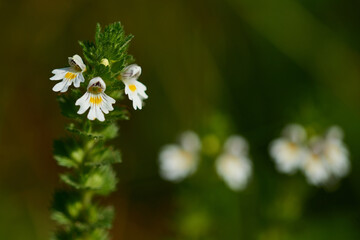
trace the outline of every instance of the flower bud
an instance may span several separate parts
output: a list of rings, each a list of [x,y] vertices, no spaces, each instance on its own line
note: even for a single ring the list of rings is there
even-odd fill
[[[104,58],[103,58],[100,63],[105,66],[109,66],[109,62],[108,59]]]

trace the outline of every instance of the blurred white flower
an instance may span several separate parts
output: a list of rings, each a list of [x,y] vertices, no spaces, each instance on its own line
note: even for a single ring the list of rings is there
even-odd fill
[[[305,161],[303,166],[303,170],[309,182],[314,185],[323,185],[327,183],[331,178],[339,178],[343,177],[349,173],[350,167],[349,154],[348,150],[343,142],[343,134],[342,129],[336,126],[332,126],[327,132],[324,138],[317,137],[311,140],[310,143],[310,151],[308,156]]]
[[[165,179],[171,181],[177,182],[182,180],[195,172],[197,168],[199,160],[199,151],[201,147],[201,143],[198,137],[193,131],[188,131],[181,134],[179,141],[180,145],[174,144],[164,146],[159,155],[160,175]]]
[[[224,145],[224,152],[217,159],[215,164],[216,170],[218,174],[232,190],[237,191],[241,190],[245,188],[250,177],[252,172],[252,166],[250,161],[247,156],[248,152],[248,146],[247,141],[243,138],[239,136],[230,136]]]
[[[233,155],[239,156],[242,155],[247,155],[248,153],[248,144],[246,140],[242,137],[237,135],[232,135],[234,136],[230,136],[226,141],[224,145],[224,151]]]
[[[180,135],[179,140],[180,144],[185,151],[193,153],[198,153],[196,152],[200,151],[201,145],[200,139],[199,138],[196,133],[195,133],[191,131],[188,131],[184,132]]]
[[[115,100],[109,96],[104,93],[106,86],[104,81],[99,77],[97,77],[92,79],[89,83],[87,88],[87,92],[80,98],[76,101],[75,105],[81,106],[77,114],[83,114],[90,106],[90,110],[87,116],[89,120],[95,120],[96,118],[100,121],[105,121],[104,113],[106,114],[113,110],[112,104],[114,104]]]
[[[328,131],[325,138],[324,142],[324,146],[323,152],[329,166],[330,171],[337,177],[343,177],[348,174],[350,169],[349,152],[342,139],[343,135],[342,130],[336,126],[332,126]]]
[[[137,80],[141,74],[141,67],[135,64],[132,64],[128,66],[122,71],[121,78],[125,85],[125,94],[127,94],[129,98],[129,99],[133,101],[133,107],[135,110],[138,109],[142,109],[143,101],[143,99],[147,99],[149,97],[148,96],[145,92],[147,89],[145,85],[138,81]]]
[[[290,174],[294,173],[301,165],[303,161],[306,156],[306,149],[303,143],[306,138],[306,133],[305,129],[301,126],[297,124],[291,124],[286,127],[283,132],[283,136],[280,138],[274,140],[270,145],[270,155],[274,160],[276,164],[278,171],[285,173]]]
[[[313,185],[318,186],[326,184],[331,176],[326,159],[323,153],[324,141],[320,137],[315,137],[310,140],[310,146],[309,150],[306,155],[304,162],[303,161],[302,169],[306,177],[308,182]]]
[[[52,80],[63,80],[54,86],[52,90],[56,92],[66,92],[71,84],[73,83],[76,88],[80,87],[80,83],[85,81],[85,80],[82,73],[86,70],[86,67],[83,61],[79,55],[74,55],[73,57],[69,57],[69,59],[68,59],[70,67],[60,69],[56,69],[51,72],[55,75],[49,79]]]
[[[303,166],[303,170],[306,177],[309,183],[316,186],[322,185],[326,183],[329,179],[330,175],[328,170],[327,167],[326,160],[323,156],[318,154],[310,153],[306,159]]]

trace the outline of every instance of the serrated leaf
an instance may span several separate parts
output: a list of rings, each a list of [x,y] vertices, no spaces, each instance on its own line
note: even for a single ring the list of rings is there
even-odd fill
[[[112,139],[116,137],[117,137],[119,129],[119,127],[114,123],[113,123],[109,125],[100,133],[104,136],[104,138],[108,139]]]
[[[78,163],[72,159],[71,159],[67,157],[56,155],[55,154],[54,158],[58,163],[61,166],[69,168],[73,168],[78,167]]]
[[[58,163],[60,166],[69,167],[67,168],[77,167],[81,162],[83,158],[83,151],[79,146],[75,140],[70,138],[59,140],[54,141],[54,158]]]
[[[101,195],[106,195],[115,190],[115,189],[117,182],[116,175],[114,171],[110,165],[104,165],[96,168],[92,168],[88,174],[83,178],[83,186],[96,192]]]
[[[67,218],[69,217],[67,216],[63,213],[58,211],[54,211],[51,215],[51,219],[57,222],[58,224],[63,225],[70,225],[72,223],[71,219]]]
[[[94,240],[107,240],[109,239],[109,235],[107,231],[103,229],[97,229],[93,230],[90,234],[90,235],[89,239]]]
[[[70,174],[61,174],[60,177],[61,180],[65,183],[75,188],[75,189],[79,189],[82,188],[82,185],[77,182]]]
[[[129,118],[128,111],[122,108],[118,108],[111,112],[106,116],[106,121],[111,122],[119,120],[128,120]]]
[[[123,100],[125,98],[124,95],[125,97],[123,87],[122,85],[121,88],[114,90],[110,92],[109,93],[108,95],[113,98],[119,100]]]
[[[121,59],[120,61],[114,62],[111,66],[111,71],[114,73],[118,73],[119,75],[121,71],[122,71],[125,66],[125,59]]]
[[[75,119],[82,119],[82,117],[78,114],[77,113],[79,107],[75,105],[75,102],[84,94],[80,92],[81,91],[77,89],[75,90],[69,90],[70,92],[65,94],[59,95],[57,96],[57,100],[59,104],[61,111],[62,115],[63,115],[68,118]]]
[[[112,207],[105,207],[107,208],[98,209],[98,219],[95,225],[97,227],[110,229],[111,228],[114,217],[114,208]]]
[[[90,139],[99,139],[103,138],[103,136],[102,134],[94,133],[90,133],[86,131],[83,131],[77,128],[76,128],[74,124],[71,124],[66,127],[66,131],[67,129],[68,131],[81,136],[84,136]]]
[[[96,153],[93,153],[93,156],[91,160],[86,163],[87,166],[98,166],[111,164],[120,163],[121,161],[121,156],[120,152],[111,148],[107,148],[101,150]]]

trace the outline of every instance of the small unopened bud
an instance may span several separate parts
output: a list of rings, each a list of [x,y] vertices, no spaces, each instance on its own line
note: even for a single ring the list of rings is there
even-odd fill
[[[100,63],[105,66],[109,66],[109,62],[108,59],[104,58],[103,58]]]

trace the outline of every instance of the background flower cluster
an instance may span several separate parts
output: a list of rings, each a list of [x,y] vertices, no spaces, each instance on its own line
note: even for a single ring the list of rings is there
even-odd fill
[[[270,150],[270,154],[274,160],[277,168],[281,173],[292,174],[299,170],[303,172],[310,184],[318,186],[328,184],[332,181],[335,181],[347,175],[350,169],[349,152],[343,140],[343,133],[340,127],[336,126],[331,127],[322,135],[314,135],[309,137],[305,129],[300,125],[296,124],[292,124],[285,127],[282,137],[275,140],[271,143]]]
[[[321,136],[316,135],[308,137],[305,129],[300,124],[290,124],[284,128],[282,136],[272,141],[270,145],[269,152],[276,165],[277,170],[282,173],[289,174],[293,174],[299,170],[304,173],[309,184],[317,186],[322,186],[338,180],[348,174],[350,167],[349,152],[343,140],[343,133],[340,127],[336,126],[331,127]],[[179,138],[179,144],[172,144],[164,146],[159,155],[160,175],[165,179],[171,181],[178,182],[195,173],[201,160],[201,141],[197,134],[191,131],[188,131],[181,134]],[[247,141],[242,136],[234,135],[227,138],[224,144],[222,153],[216,158],[215,165],[216,171],[219,177],[226,182],[230,189],[236,191],[244,189],[252,174],[252,163],[248,156],[249,146]]]
[[[179,144],[173,144],[164,146],[159,155],[160,175],[165,179],[171,181],[178,182],[195,173],[201,160],[201,141],[197,135],[197,134],[191,131],[188,131],[181,134],[179,138]],[[216,159],[215,164],[215,168],[218,175],[227,185],[231,190],[238,191],[244,189],[252,173],[252,164],[248,156],[248,143],[243,137],[236,135],[228,137],[224,144],[223,151]]]

